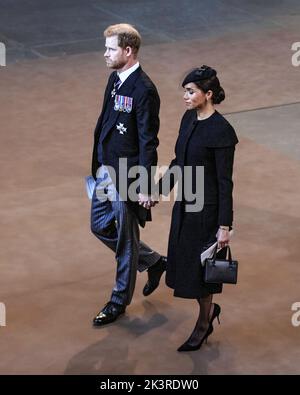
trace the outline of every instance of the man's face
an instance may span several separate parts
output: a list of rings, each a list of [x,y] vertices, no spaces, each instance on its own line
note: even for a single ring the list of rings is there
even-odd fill
[[[115,36],[107,37],[106,40],[105,44],[106,50],[104,54],[104,55],[106,62],[107,67],[108,67],[115,70],[119,70],[123,68],[126,64],[128,62],[128,58],[126,55],[126,49],[122,49],[122,48],[118,46],[118,37],[116,34]]]

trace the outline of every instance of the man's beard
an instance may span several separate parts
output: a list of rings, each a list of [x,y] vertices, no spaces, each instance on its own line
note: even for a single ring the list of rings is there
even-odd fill
[[[121,60],[120,61],[116,61],[109,63],[108,67],[112,69],[117,70],[122,69],[126,64],[126,62]]]

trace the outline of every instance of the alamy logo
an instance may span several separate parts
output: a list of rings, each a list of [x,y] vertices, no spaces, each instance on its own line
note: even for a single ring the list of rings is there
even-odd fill
[[[296,51],[293,55],[291,59],[292,63],[293,66],[296,67],[300,66],[300,42],[294,42],[292,45],[291,49],[292,51]]]
[[[0,66],[6,66],[6,48],[4,43],[0,42]]]
[[[2,326],[6,326],[6,308],[4,303],[0,303],[0,327]]]
[[[177,185],[176,201],[185,201],[185,212],[199,212],[203,209],[204,203],[204,166],[195,166],[197,167],[187,166],[181,167],[177,165],[171,167],[165,166],[152,166],[150,170],[140,165],[129,167],[127,158],[119,158],[119,164],[118,177],[115,169],[109,165],[105,166],[108,174],[102,174],[103,166],[99,167],[96,177],[100,181],[96,190],[96,194],[99,200],[103,201],[107,200],[116,201],[119,195],[123,201],[139,202],[139,189],[146,195],[155,196],[159,197],[159,191],[164,197],[168,195],[175,184]],[[107,193],[111,180],[117,188],[118,194],[114,192],[110,197]],[[163,176],[158,183],[155,182],[155,173],[158,177]],[[129,186],[128,179],[134,180]]]
[[[292,317],[291,321],[293,326],[296,327],[300,326],[300,302],[296,302],[292,304],[291,309],[292,311],[296,311],[295,312],[292,316]]]

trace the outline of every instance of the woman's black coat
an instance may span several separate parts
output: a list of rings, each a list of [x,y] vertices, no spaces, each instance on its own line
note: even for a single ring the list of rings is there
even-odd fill
[[[171,162],[168,170],[160,182],[160,191],[166,196],[177,180],[176,176],[171,176],[171,187],[164,190],[164,182],[177,164],[183,176],[182,183],[183,187],[187,181],[184,176],[184,166],[192,166],[193,171],[191,182],[194,193],[196,189],[196,166],[204,166],[204,201],[203,210],[196,212],[187,212],[186,208],[188,204],[186,200],[176,201],[173,208],[168,250],[168,259],[166,279],[167,285],[174,289],[174,295],[179,297],[194,298],[204,297],[211,293],[220,293],[223,287],[219,285],[205,284],[202,280],[202,267],[200,263],[200,254],[206,247],[216,241],[216,235],[219,225],[232,226],[233,216],[232,192],[233,188],[232,175],[235,145],[238,141],[234,129],[222,115],[216,111],[213,115],[204,120],[197,121],[197,115],[195,110],[190,110],[185,113],[182,119],[175,149],[176,158]]]

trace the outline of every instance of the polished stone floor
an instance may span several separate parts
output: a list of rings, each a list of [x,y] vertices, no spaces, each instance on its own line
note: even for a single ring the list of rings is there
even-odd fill
[[[300,238],[300,136],[300,68],[292,65],[292,43],[300,41],[300,4],[297,0],[279,1],[213,0],[209,2],[189,0],[103,1],[26,1],[0,0],[0,39],[7,47],[7,67],[0,67],[0,110],[1,118],[0,141],[0,178],[1,182],[0,209],[0,302],[6,305],[6,326],[0,326],[0,374],[283,374],[300,374],[300,328],[292,325],[292,304],[300,301],[300,271],[298,245]],[[109,23],[131,22],[141,31],[144,41],[140,56],[141,65],[157,85],[162,100],[159,157],[159,163],[166,166],[172,157],[180,119],[184,111],[180,82],[185,72],[196,65],[207,64],[216,67],[227,98],[218,108],[235,127],[240,141],[236,153],[234,174],[235,228],[232,249],[240,264],[238,286],[226,286],[216,300],[222,307],[221,323],[202,349],[194,353],[177,354],[176,350],[192,330],[198,312],[195,301],[174,298],[162,280],[160,289],[146,299],[141,295],[147,274],[139,274],[133,301],[123,317],[114,324],[97,330],[91,327],[91,319],[109,297],[115,276],[114,255],[98,242],[89,231],[90,203],[85,194],[84,176],[89,174],[93,129],[101,106],[103,90],[109,73],[104,64],[102,31]],[[153,211],[153,222],[142,231],[142,239],[162,253],[166,252],[172,204],[162,201]]]

